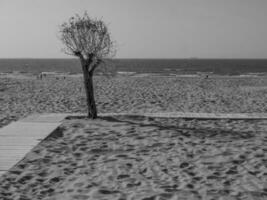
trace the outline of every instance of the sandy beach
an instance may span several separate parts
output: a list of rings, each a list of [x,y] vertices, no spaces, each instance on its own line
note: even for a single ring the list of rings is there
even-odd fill
[[[262,113],[267,112],[267,77],[246,77],[240,78],[232,77],[218,77],[207,79],[196,77],[135,77],[121,76],[110,78],[99,76],[95,78],[95,89],[98,111],[102,113],[111,112],[128,112],[132,113],[141,112],[191,112],[222,113]],[[36,80],[36,76],[17,76],[17,78],[6,78],[5,76],[0,78],[0,127],[27,115],[31,113],[49,113],[68,112],[72,113],[79,112],[86,112],[85,95],[81,77],[70,76],[65,79],[61,77],[55,78],[48,78],[41,80]]]
[[[5,199],[43,199],[50,200],[61,199],[80,200],[85,199],[150,200],[203,199],[207,200],[218,199],[267,199],[267,193],[267,147],[267,120],[252,120],[248,121],[240,120],[204,120],[200,121],[194,120],[168,119],[133,117],[105,117],[94,121],[75,118],[67,120],[49,137],[27,154],[24,160],[14,167],[0,179],[0,195]]]
[[[267,25],[267,0],[237,0],[233,1],[155,0],[83,0],[77,1],[66,0],[46,1],[22,0],[0,1],[1,24],[0,47],[0,200],[267,200]]]
[[[61,199],[80,200],[91,199],[144,200],[161,200],[200,199],[207,200],[218,199],[222,200],[253,199],[267,199],[267,120],[185,120],[179,119],[115,116],[117,117],[103,117],[93,121],[82,118],[69,118],[45,140],[28,153],[25,158],[0,178],[0,197],[5,200],[22,199],[35,199],[56,200]],[[248,113],[257,112],[262,113],[267,112],[267,78],[219,78],[201,79],[197,77],[161,77],[116,77],[112,78],[102,77],[95,77],[96,97],[99,112],[167,112],[182,111],[195,112]],[[33,77],[26,78],[0,78],[1,127],[31,113],[58,112],[86,112],[85,98],[81,79],[73,77],[37,80]]]

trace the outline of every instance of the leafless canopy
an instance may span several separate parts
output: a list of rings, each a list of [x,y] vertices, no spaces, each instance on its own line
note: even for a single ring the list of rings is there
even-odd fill
[[[65,46],[64,52],[68,54],[77,56],[80,58],[84,65],[90,67],[87,69],[89,72],[94,70],[96,66],[102,62],[104,57],[105,59],[115,53],[114,50],[113,42],[110,37],[110,34],[106,25],[102,20],[90,18],[86,12],[85,12],[83,16],[75,15],[75,17],[71,17],[68,22],[64,23],[60,26],[61,39]]]

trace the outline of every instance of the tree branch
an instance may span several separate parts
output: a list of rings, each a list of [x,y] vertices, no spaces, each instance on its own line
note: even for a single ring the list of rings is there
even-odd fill
[[[65,46],[65,53],[79,57],[83,66],[88,73],[93,73],[96,67],[100,65],[104,58],[108,57],[112,52],[113,46],[113,42],[111,39],[110,34],[106,25],[102,20],[94,19],[90,18],[87,13],[82,16],[77,15],[69,19],[69,21],[61,25],[61,39]]]
[[[89,73],[93,73],[96,68],[103,62],[102,59],[97,59],[95,63],[91,65],[89,69]]]

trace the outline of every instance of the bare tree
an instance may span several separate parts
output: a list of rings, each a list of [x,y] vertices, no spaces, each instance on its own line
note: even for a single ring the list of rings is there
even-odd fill
[[[93,80],[93,75],[95,70],[100,64],[104,62],[104,58],[110,57],[114,53],[113,42],[111,39],[110,34],[106,25],[102,20],[90,18],[86,12],[85,12],[83,16],[76,15],[70,18],[68,22],[63,23],[60,28],[61,39],[65,46],[64,51],[67,54],[77,56],[80,60],[82,67],[83,74],[84,80],[84,85],[87,99],[88,113],[88,117],[93,119],[97,118],[97,110],[94,97]]]

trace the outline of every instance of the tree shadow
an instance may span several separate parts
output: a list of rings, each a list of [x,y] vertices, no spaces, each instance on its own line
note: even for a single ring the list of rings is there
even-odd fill
[[[125,123],[129,125],[133,125],[137,126],[141,128],[149,127],[153,127],[157,128],[158,131],[165,131],[163,130],[174,131],[180,133],[181,136],[191,137],[206,138],[211,138],[244,139],[249,139],[255,137],[255,133],[251,131],[245,131],[239,130],[241,131],[231,130],[226,130],[221,127],[219,127],[215,125],[211,128],[199,127],[200,126],[195,127],[191,126],[192,127],[182,127],[177,125],[173,125],[162,122],[159,122],[161,118],[148,117],[142,116],[124,115],[122,116],[112,116],[98,117],[102,120],[104,120],[110,122],[121,123]],[[193,121],[188,119],[186,119],[188,120],[182,119],[185,121]],[[182,120],[178,118],[177,118],[177,120]],[[166,120],[166,118],[163,119]]]

